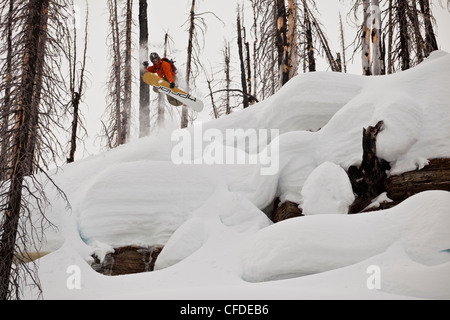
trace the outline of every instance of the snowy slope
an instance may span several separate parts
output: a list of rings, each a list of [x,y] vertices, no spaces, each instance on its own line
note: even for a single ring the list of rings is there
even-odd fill
[[[362,160],[362,129],[383,119],[385,127],[378,137],[378,154],[391,162],[393,174],[425,166],[430,158],[450,156],[450,54],[438,52],[420,66],[395,75],[368,78],[335,73],[318,73],[301,75],[293,79],[274,96],[245,110],[203,125],[202,130],[214,129],[222,133],[231,128],[252,129],[280,129],[280,135],[274,137],[269,146],[277,146],[278,169],[274,175],[261,175],[262,164],[174,164],[171,157],[176,142],[171,141],[172,130],[161,131],[158,136],[149,137],[65,167],[51,176],[66,193],[73,209],[68,211],[63,200],[56,198],[47,216],[59,227],[58,231],[48,231],[42,250],[54,252],[39,260],[45,299],[144,298],[254,299],[276,297],[281,299],[320,298],[380,299],[393,298],[450,298],[450,242],[448,210],[450,203],[450,193],[438,191],[423,193],[390,210],[355,216],[341,215],[351,200],[346,176],[340,174],[326,182],[328,205],[317,206],[325,184],[320,182],[325,167],[335,173]],[[90,255],[95,252],[101,257],[115,246],[130,245],[165,245],[153,273],[115,277],[98,275],[88,264]],[[273,225],[262,211],[277,197],[306,204],[312,215]],[[68,266],[77,265],[81,271],[81,290],[70,290],[66,284]],[[372,265],[381,271],[381,287],[371,291],[368,282]],[[212,147],[207,142],[194,146],[193,158]],[[260,147],[250,146],[244,149],[250,153],[262,152]],[[34,298],[33,292],[26,291],[25,298]],[[190,128],[189,135],[195,135],[198,129]],[[229,144],[224,150],[235,148]]]

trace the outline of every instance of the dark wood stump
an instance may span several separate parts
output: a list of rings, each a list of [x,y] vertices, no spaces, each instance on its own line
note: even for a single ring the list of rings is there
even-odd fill
[[[127,247],[116,248],[114,252],[107,255],[102,263],[94,256],[94,262],[92,266],[96,271],[103,274],[112,276],[129,274],[153,271],[156,260],[159,254],[163,249],[159,247],[155,247],[145,248],[133,246],[125,246]]]
[[[273,215],[272,220],[275,223],[288,219],[296,217],[303,216],[301,207],[300,209],[298,204],[293,202],[287,201],[280,205],[280,203],[279,199],[277,199],[274,204],[274,211]]]
[[[386,171],[390,169],[390,165],[387,161],[378,158],[376,154],[376,136],[382,131],[383,121],[379,121],[374,127],[370,126],[366,129],[363,129],[363,137],[362,142],[363,150],[363,154],[361,166],[351,166],[348,171],[348,173],[354,193],[358,196],[349,209],[349,213],[358,213],[371,203],[372,198],[373,199],[384,191],[384,182],[387,177]]]

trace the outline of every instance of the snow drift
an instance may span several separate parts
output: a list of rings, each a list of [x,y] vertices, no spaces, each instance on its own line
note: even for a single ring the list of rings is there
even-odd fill
[[[408,199],[396,207],[381,212],[352,215],[339,215],[327,214],[297,218],[281,222],[258,232],[247,241],[242,251],[243,271],[243,278],[249,281],[263,281],[295,277],[318,273],[354,264],[385,252],[392,246],[398,245],[413,261],[425,265],[437,265],[443,263],[450,267],[448,252],[449,242],[448,228],[450,224],[450,216],[448,212],[450,205],[450,192],[429,191]]]
[[[342,214],[353,196],[348,190],[348,178],[341,171],[362,161],[362,129],[383,120],[385,125],[377,140],[378,155],[391,162],[391,174],[422,168],[429,159],[450,156],[450,54],[437,51],[424,63],[413,69],[393,75],[376,77],[364,77],[322,72],[301,75],[293,79],[271,98],[230,116],[203,124],[203,128],[214,128],[223,132],[228,128],[280,129],[280,135],[271,142],[279,144],[279,169],[275,175],[261,176],[261,164],[193,165],[173,165],[170,153],[174,145],[169,130],[65,167],[52,176],[67,195],[73,209],[69,213],[62,200],[55,200],[47,216],[60,228],[52,233],[48,231],[42,250],[54,252],[39,260],[45,298],[89,299],[94,298],[208,298],[290,298],[450,298],[448,275],[450,271],[449,193],[436,191],[417,195],[396,208],[376,213],[353,216]],[[89,267],[90,255],[95,252],[101,257],[116,246],[133,244],[142,246],[165,245],[157,264],[157,272],[112,278],[98,275]],[[314,215],[272,225],[263,211],[277,198],[306,204]],[[69,290],[66,285],[67,265],[79,265],[83,274],[81,290]],[[381,268],[382,289],[370,290],[367,285],[367,268],[371,264]],[[317,206],[324,187],[323,172],[334,173],[325,183],[329,191],[323,206]],[[252,145],[240,151],[251,153],[260,152],[259,146]],[[209,144],[201,144],[200,154]],[[35,298],[31,290],[25,297]]]

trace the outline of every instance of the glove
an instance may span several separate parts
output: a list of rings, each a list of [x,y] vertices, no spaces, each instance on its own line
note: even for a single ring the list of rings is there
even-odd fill
[[[171,89],[175,88],[175,83],[173,82],[170,83],[170,87]]]
[[[143,66],[146,68],[148,68],[149,64],[148,60],[147,62],[146,60],[144,63],[143,61]]]

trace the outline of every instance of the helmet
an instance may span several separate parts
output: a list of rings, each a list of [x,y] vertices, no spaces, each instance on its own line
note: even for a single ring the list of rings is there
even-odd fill
[[[155,63],[159,62],[160,57],[159,57],[158,53],[157,53],[154,52],[150,54],[150,60],[154,63]]]

